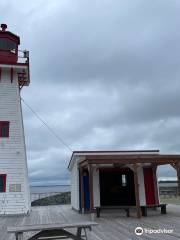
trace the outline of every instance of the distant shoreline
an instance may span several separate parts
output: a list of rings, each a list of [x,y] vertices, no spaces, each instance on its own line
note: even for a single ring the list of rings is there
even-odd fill
[[[63,187],[72,186],[69,184],[54,184],[56,185],[53,184],[51,185],[30,185],[30,187],[53,187],[51,186],[56,187]]]
[[[57,185],[47,185],[41,186],[43,185],[35,186],[30,185],[32,186],[30,186],[31,202],[36,200],[48,197],[62,193],[70,192],[71,186],[72,185],[59,185],[55,184]]]

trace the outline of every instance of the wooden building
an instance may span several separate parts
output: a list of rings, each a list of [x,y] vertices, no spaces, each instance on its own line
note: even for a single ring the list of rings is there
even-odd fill
[[[29,76],[29,59],[27,51],[21,52],[17,49],[20,43],[20,38],[11,32],[6,30],[7,26],[6,24],[1,24],[0,33],[0,215],[15,214],[27,214],[30,210],[30,199],[27,167],[26,152],[21,104],[20,95],[20,91],[23,86],[28,86],[30,81]]]
[[[180,155],[163,155],[159,153],[159,150],[147,150],[145,151],[74,151],[73,153],[68,167],[71,173],[71,200],[72,208],[81,212],[90,211],[88,212],[93,212],[95,207],[122,206],[135,206],[137,210],[137,216],[141,217],[141,206],[156,205],[160,203],[157,181],[157,165],[170,164],[177,170],[177,175],[180,176],[179,171]]]

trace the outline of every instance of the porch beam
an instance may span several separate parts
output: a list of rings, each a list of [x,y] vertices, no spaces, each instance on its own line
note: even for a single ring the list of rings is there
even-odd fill
[[[88,167],[88,161],[84,160],[84,161],[79,163],[79,168],[82,167]]]
[[[174,163],[170,165],[175,169],[177,173],[178,185],[178,194],[180,197],[180,163]]]
[[[81,197],[80,195],[81,199],[80,197],[81,201],[81,212],[84,213],[84,190],[83,175],[83,168],[79,168],[80,180],[80,189]]]
[[[135,164],[128,164],[128,166],[126,167],[130,168],[134,173],[135,167],[134,165],[136,165],[136,168],[142,167],[142,164],[137,163]]]
[[[140,218],[141,218],[142,215],[141,210],[140,204],[139,191],[138,175],[138,166],[137,164],[133,164],[132,169],[134,173],[134,177],[135,193],[136,205],[137,213],[137,217]]]
[[[177,170],[177,174],[178,184],[178,194],[180,197],[180,165]]]
[[[89,171],[89,182],[90,196],[90,212],[93,212],[94,208],[94,200],[93,185],[93,168],[90,164],[88,167]]]
[[[153,176],[154,188],[155,202],[155,204],[159,204],[159,195],[157,183],[157,173],[156,175],[157,171],[157,165],[156,164],[152,164],[152,172]]]
[[[134,158],[125,158],[127,157],[121,158],[113,158],[115,157],[109,158],[105,158],[105,155],[104,158],[99,158],[96,156],[98,158],[94,159],[93,158],[87,159],[88,164],[110,164],[108,163],[115,164],[130,164],[145,163],[149,163],[153,164],[153,163],[158,165],[169,164],[179,163],[180,161],[180,157],[178,158],[172,158],[174,159],[166,158],[158,158],[160,159],[152,158],[142,158],[138,159]]]

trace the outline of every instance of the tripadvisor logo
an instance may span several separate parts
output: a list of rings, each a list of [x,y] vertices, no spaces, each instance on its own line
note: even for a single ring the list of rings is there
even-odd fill
[[[139,236],[143,234],[143,228],[141,227],[136,227],[135,230],[135,234]]]
[[[139,236],[143,234],[143,233],[146,234],[168,234],[173,233],[173,229],[164,229],[166,228],[160,229],[156,229],[144,228],[144,229],[141,227],[136,227],[135,230],[135,234]]]

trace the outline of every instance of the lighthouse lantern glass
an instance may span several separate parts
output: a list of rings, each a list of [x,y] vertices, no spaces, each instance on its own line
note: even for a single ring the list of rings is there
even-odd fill
[[[5,38],[0,38],[0,50],[11,51],[13,53],[17,52],[16,51],[17,46],[15,42],[9,39]]]

